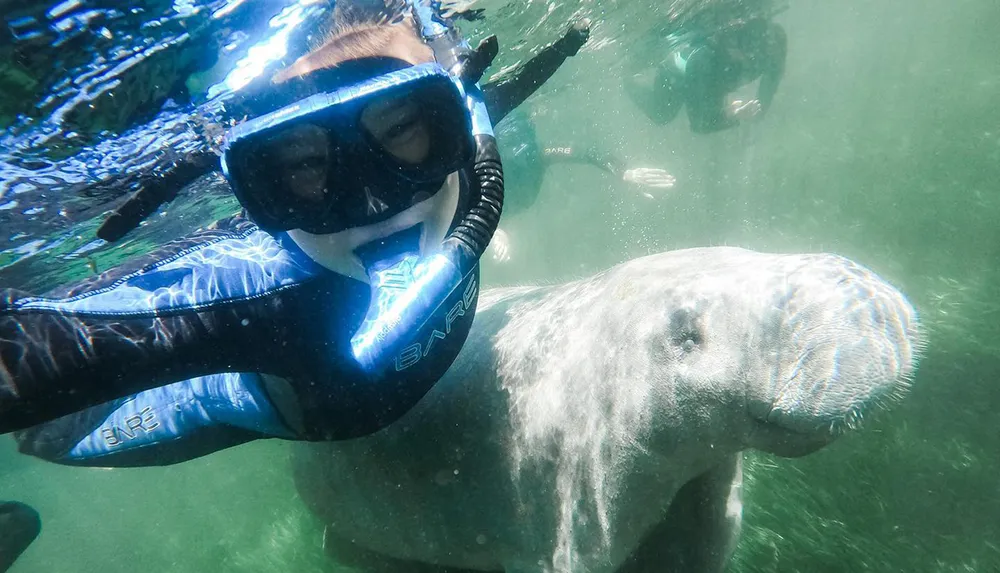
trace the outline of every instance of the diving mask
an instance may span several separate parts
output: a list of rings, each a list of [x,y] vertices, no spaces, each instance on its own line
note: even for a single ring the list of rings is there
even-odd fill
[[[327,234],[384,221],[438,192],[448,175],[471,164],[477,150],[463,86],[437,63],[428,63],[393,71],[361,83],[331,92],[317,94],[233,128],[226,138],[222,164],[233,191],[250,216],[260,227],[271,232],[299,229],[312,233]]]

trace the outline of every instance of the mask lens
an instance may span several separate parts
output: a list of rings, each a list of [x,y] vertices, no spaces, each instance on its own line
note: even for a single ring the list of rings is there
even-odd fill
[[[414,97],[396,96],[388,98],[381,98],[365,107],[361,114],[360,124],[380,150],[405,165],[419,166],[427,164],[430,153],[431,125]]]
[[[316,125],[307,123],[293,126],[278,132],[262,141],[256,154],[262,165],[267,165],[271,180],[267,184],[271,187],[276,199],[283,197],[315,204],[322,203],[328,194],[327,181],[333,155],[328,134],[326,130]]]
[[[312,123],[299,123],[275,130],[248,141],[232,153],[238,167],[231,177],[234,188],[242,192],[241,201],[255,219],[264,227],[284,230],[298,227],[318,215],[326,215],[334,198],[330,185],[331,173],[341,161],[337,147],[331,144],[330,133],[326,128]]]
[[[358,123],[369,140],[374,151],[389,165],[414,180],[436,179],[456,170],[473,159],[475,146],[467,111],[454,85],[445,78],[431,78],[406,92],[388,93],[375,98],[362,109]]]

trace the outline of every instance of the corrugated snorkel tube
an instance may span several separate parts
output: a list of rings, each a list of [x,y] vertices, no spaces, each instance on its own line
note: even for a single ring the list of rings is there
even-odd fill
[[[461,80],[466,92],[466,99],[472,118],[473,132],[477,146],[473,169],[475,187],[469,208],[445,240],[442,249],[445,254],[454,258],[463,274],[469,272],[485,251],[497,228],[502,213],[504,197],[503,169],[492,127],[478,82],[498,51],[496,36],[487,37],[474,51],[459,35],[453,24],[441,16],[438,3],[434,0],[409,0],[412,13],[424,41],[431,47],[438,62],[453,75]]]

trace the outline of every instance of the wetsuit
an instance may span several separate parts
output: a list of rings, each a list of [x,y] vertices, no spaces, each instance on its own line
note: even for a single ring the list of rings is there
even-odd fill
[[[634,102],[656,123],[665,124],[674,120],[682,107],[686,107],[692,131],[698,133],[709,133],[736,126],[740,121],[726,115],[727,96],[739,88],[760,79],[757,95],[763,115],[769,109],[783,75],[787,49],[786,35],[778,24],[762,20],[756,20],[732,30],[721,32],[711,39],[680,41],[669,52],[665,60],[656,68],[651,86],[637,86],[632,81],[626,82],[626,87]]]
[[[168,245],[153,254],[110,271],[92,281],[39,298],[8,292],[0,310],[0,352],[6,372],[0,419],[0,431],[14,430],[91,406],[99,406],[16,434],[23,452],[67,463],[127,452],[115,465],[171,463],[257,438],[270,436],[310,440],[344,439],[368,434],[390,423],[410,408],[446,370],[462,345],[470,327],[478,292],[478,271],[472,273],[415,339],[424,342],[417,360],[404,350],[388,373],[378,380],[369,380],[350,355],[350,337],[360,324],[369,302],[369,285],[319,267],[282,233],[271,236],[243,218],[221,220],[214,228]],[[140,446],[162,443],[151,460]]]
[[[357,367],[348,344],[369,305],[369,285],[330,271],[313,262],[283,233],[269,234],[237,216],[84,283],[40,297],[9,290],[0,292],[0,432],[14,431],[21,451],[61,464],[109,466],[158,465],[180,462],[264,436],[305,440],[339,440],[369,434],[396,420],[417,402],[450,366],[469,333],[478,293],[478,266],[457,288],[381,379],[372,380]],[[539,54],[516,79],[485,90],[490,115],[498,122],[527,96],[571,54],[562,39]]]

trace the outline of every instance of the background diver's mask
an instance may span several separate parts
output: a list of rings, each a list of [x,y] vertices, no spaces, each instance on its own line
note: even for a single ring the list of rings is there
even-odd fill
[[[471,171],[471,197],[461,203],[468,207],[457,215],[455,224],[436,252],[421,258],[419,251],[390,254],[388,258],[362,257],[373,291],[365,320],[351,341],[353,354],[364,369],[374,375],[392,364],[394,359],[472,271],[496,230],[503,204],[503,175],[490,122],[476,82],[497,51],[494,37],[473,51],[455,41],[453,29],[439,27],[444,33],[424,38],[434,50],[437,62],[408,67],[397,60],[399,68],[335,91],[316,94],[233,128],[226,136],[221,168],[249,216],[265,231],[298,229],[323,235],[387,220],[440,190],[448,174],[464,169]],[[449,47],[441,58],[442,45]]]

